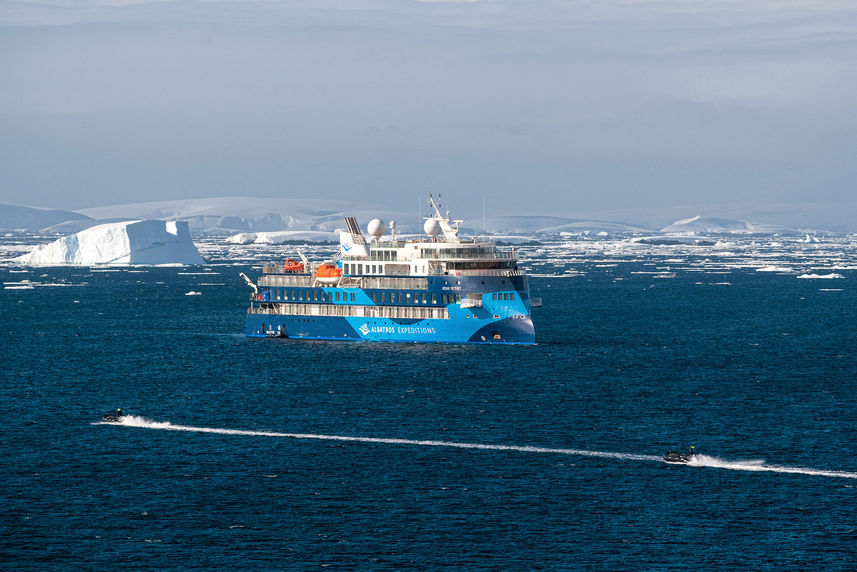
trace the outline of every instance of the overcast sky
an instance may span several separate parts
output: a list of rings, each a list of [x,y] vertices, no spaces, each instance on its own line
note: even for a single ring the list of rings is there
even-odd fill
[[[423,2],[408,0],[258,2],[165,0],[160,2],[76,0],[32,2],[0,1],[0,202],[72,209],[127,202],[217,196],[356,198],[411,209],[426,191],[440,192],[460,211],[480,212],[483,194],[490,213],[581,215],[598,212],[687,207],[687,215],[788,213],[796,222],[854,223],[857,209],[857,2],[832,0],[647,0]]]

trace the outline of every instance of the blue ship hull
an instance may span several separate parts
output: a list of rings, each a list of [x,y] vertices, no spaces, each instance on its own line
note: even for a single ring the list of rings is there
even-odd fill
[[[424,320],[319,316],[303,316],[251,314],[247,317],[247,337],[276,337],[325,340],[410,342],[535,344],[535,336],[532,321],[529,316],[511,317],[498,320],[489,320],[473,318],[428,319]]]
[[[448,318],[430,319],[318,315],[279,313],[247,313],[246,336],[251,337],[273,337],[326,340],[408,342],[534,344],[535,334],[530,312],[530,303],[526,278],[522,276],[498,277],[469,276],[465,277],[450,277],[431,280],[425,292],[440,303],[443,294],[455,291],[481,294],[480,306],[466,308],[460,303],[411,306],[445,308]],[[337,292],[343,294],[341,302],[329,302],[329,306],[379,306],[370,297],[382,291],[369,291],[358,288],[325,288],[316,288],[323,299],[334,300]],[[267,289],[263,294],[263,301],[274,301],[276,289]]]

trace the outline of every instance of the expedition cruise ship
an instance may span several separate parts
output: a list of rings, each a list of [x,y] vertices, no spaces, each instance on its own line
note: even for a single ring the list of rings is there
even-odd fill
[[[257,283],[244,276],[253,290],[246,320],[246,335],[252,337],[278,337],[307,339],[471,343],[534,344],[535,337],[530,308],[540,302],[530,298],[527,276],[517,265],[516,253],[499,251],[492,241],[459,238],[460,220],[450,220],[449,212],[442,216],[438,202],[430,195],[429,200],[435,215],[426,218],[424,228],[427,238],[420,240],[397,240],[394,221],[390,223],[391,236],[385,239],[386,225],[377,218],[368,224],[368,242],[353,217],[345,218],[347,231],[340,232],[340,247],[337,259],[329,263],[313,265],[301,254],[301,261],[289,260],[283,265],[265,268]]]

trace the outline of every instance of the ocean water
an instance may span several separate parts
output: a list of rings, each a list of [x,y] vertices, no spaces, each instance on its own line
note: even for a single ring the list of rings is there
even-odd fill
[[[207,267],[102,269],[1,267],[2,346],[0,566],[5,569],[211,569],[369,568],[556,569],[855,569],[857,560],[857,270],[836,268],[839,279],[799,279],[802,269],[761,272],[726,255],[571,253],[559,245],[552,250],[530,249],[531,289],[545,304],[533,312],[539,344],[529,347],[346,343],[246,339],[242,334],[247,289],[237,272],[256,275],[252,254],[236,265],[227,255]],[[659,460],[666,449],[684,449],[694,443],[702,456],[690,466],[668,465]],[[122,425],[99,424],[101,414],[118,406],[132,416]]]

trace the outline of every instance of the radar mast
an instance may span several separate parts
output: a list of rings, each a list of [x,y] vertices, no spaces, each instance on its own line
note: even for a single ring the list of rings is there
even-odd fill
[[[450,214],[448,210],[446,216],[442,215],[440,209],[440,194],[436,200],[430,192],[429,197],[429,203],[434,210],[434,216],[426,217],[427,220],[435,220],[444,234],[445,241],[451,243],[457,243],[461,242],[458,236],[459,227],[463,220],[450,220]]]

